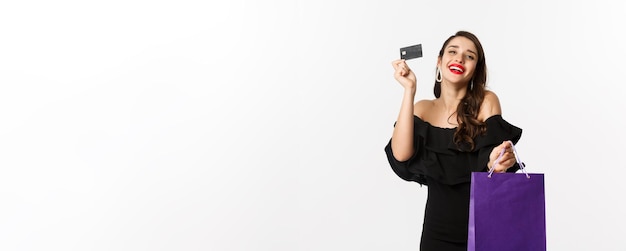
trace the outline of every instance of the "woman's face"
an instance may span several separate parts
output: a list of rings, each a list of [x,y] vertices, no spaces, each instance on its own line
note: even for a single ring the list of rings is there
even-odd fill
[[[438,64],[442,74],[443,79],[451,83],[469,83],[473,76],[478,59],[477,49],[472,41],[464,37],[459,36],[452,39],[445,47],[443,55],[439,60]]]

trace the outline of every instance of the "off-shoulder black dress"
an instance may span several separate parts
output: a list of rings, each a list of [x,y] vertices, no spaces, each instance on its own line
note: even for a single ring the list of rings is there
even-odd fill
[[[401,162],[393,157],[390,140],[385,149],[389,162],[394,172],[401,178],[407,181],[412,181],[428,186],[428,192],[420,246],[421,251],[441,250],[451,251],[456,250],[467,250],[470,186],[470,178],[471,172],[478,172],[487,171],[487,165],[491,151],[496,146],[507,140],[517,143],[521,136],[522,130],[510,124],[499,115],[494,115],[486,120],[486,134],[474,138],[475,147],[472,151],[466,146],[457,146],[453,141],[453,136],[456,129],[435,127],[414,115],[414,135],[415,153],[409,160]],[[516,172],[519,168],[517,164],[507,172]]]

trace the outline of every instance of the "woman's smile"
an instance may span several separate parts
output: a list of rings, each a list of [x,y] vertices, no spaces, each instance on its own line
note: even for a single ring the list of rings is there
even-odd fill
[[[458,75],[463,74],[463,73],[465,70],[464,66],[463,66],[459,64],[452,64],[449,66],[449,70],[453,73]]]

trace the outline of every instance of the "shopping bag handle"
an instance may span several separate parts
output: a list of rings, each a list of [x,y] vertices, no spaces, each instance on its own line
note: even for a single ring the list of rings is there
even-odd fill
[[[511,146],[514,152],[514,155],[519,166],[520,166],[520,170],[522,170],[524,174],[525,174],[527,178],[531,178],[530,177],[525,168],[525,166],[523,162],[521,162],[521,161],[515,147],[513,143],[509,140],[510,141],[507,141]],[[490,168],[488,176],[490,179],[495,170],[495,167],[498,163],[505,152],[505,149],[503,148],[500,153],[499,155],[494,162],[491,169]]]

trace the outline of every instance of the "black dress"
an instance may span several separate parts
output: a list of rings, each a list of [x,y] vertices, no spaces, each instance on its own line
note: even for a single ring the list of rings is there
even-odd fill
[[[471,151],[467,145],[457,146],[453,141],[453,136],[456,129],[435,127],[414,115],[414,135],[415,153],[409,160],[401,162],[394,158],[391,149],[391,140],[385,148],[389,162],[394,172],[401,178],[407,181],[412,181],[428,186],[428,195],[425,212],[420,247],[421,251],[440,250],[452,251],[457,250],[467,250],[470,186],[470,178],[471,172],[478,172],[487,171],[487,164],[489,160],[489,155],[494,147],[507,140],[517,143],[521,136],[522,130],[508,123],[499,115],[494,115],[486,120],[486,134],[474,138],[475,148]],[[520,168],[517,164],[507,171],[514,172]]]

